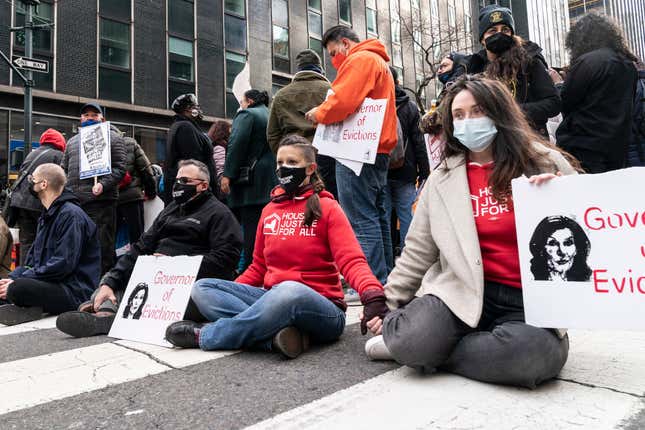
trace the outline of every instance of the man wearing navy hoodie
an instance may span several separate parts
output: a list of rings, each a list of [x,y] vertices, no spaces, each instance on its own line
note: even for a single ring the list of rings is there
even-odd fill
[[[49,163],[38,166],[28,178],[30,192],[39,199],[45,209],[38,222],[37,234],[24,264],[9,274],[9,279],[0,279],[0,324],[13,325],[35,320],[41,318],[43,313],[58,314],[74,309],[89,298],[100,276],[100,248],[96,226],[81,208],[77,197],[65,189],[66,179],[63,169],[56,164]]]

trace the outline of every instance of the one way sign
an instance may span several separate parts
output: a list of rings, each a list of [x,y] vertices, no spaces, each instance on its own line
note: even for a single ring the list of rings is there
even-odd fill
[[[49,73],[49,61],[19,56],[13,56],[12,61],[15,66],[21,69],[26,70],[43,73]]]

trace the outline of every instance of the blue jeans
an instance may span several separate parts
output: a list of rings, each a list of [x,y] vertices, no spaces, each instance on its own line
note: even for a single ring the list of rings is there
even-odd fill
[[[387,190],[387,177],[389,161],[389,156],[384,154],[378,154],[374,165],[364,164],[360,176],[355,175],[353,171],[340,163],[336,163],[336,179],[340,204],[351,224],[357,239],[365,255],[372,272],[379,281],[384,284],[393,266],[393,259],[392,242],[390,234],[390,222],[386,208]]]
[[[388,179],[388,189],[386,206],[388,215],[388,219],[391,219],[391,213],[394,208],[400,225],[400,244],[401,250],[404,246],[406,237],[412,220],[412,208],[416,195],[416,191],[415,184],[396,180]]]
[[[202,327],[199,339],[200,348],[204,350],[231,350],[243,348],[270,351],[273,337],[276,333],[285,327],[294,326],[309,335],[312,342],[325,343],[337,340],[341,335],[345,326],[345,313],[330,301],[306,285],[293,281],[285,281],[268,290],[228,281],[216,279],[200,279],[193,287],[191,296],[200,312],[209,320],[213,322]]]

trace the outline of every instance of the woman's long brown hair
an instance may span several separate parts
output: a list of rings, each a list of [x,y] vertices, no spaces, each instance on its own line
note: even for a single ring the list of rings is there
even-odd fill
[[[543,155],[537,152],[532,144],[538,142],[546,147],[560,151],[575,169],[579,165],[573,157],[546,141],[531,128],[519,106],[506,86],[498,80],[489,79],[479,75],[464,75],[453,83],[448,90],[441,106],[443,128],[447,141],[443,159],[457,155],[463,155],[467,160],[469,150],[454,137],[453,117],[451,108],[456,95],[462,91],[467,90],[471,92],[479,107],[494,123],[497,129],[497,134],[492,144],[494,164],[492,173],[489,179],[489,184],[496,199],[503,202],[511,193],[511,180],[524,174],[529,175],[539,173],[550,161]]]
[[[307,199],[303,223],[304,227],[311,227],[314,221],[318,220],[322,215],[319,193],[325,189],[324,183],[320,176],[317,167],[310,178],[310,184],[313,188],[314,193]],[[279,143],[279,147],[288,146],[292,146],[300,150],[303,157],[307,163],[316,163],[317,149],[305,138],[299,135],[292,134],[284,137]]]

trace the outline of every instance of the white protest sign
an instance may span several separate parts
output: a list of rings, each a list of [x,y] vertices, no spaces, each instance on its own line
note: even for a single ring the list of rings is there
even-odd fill
[[[445,141],[442,134],[431,135],[426,133],[424,136],[430,167],[431,170],[435,170],[436,167],[440,164],[445,146]]]
[[[600,174],[560,177],[540,186],[530,185],[526,178],[515,179],[512,183],[520,260],[526,322],[535,326],[557,328],[610,329],[645,329],[645,201],[642,196],[645,182],[645,168],[632,168]]]
[[[111,156],[110,125],[109,121],[97,124],[80,128],[80,143],[79,147],[80,153],[79,173],[80,179],[85,179],[105,175],[111,173]]]
[[[370,164],[374,164],[376,157],[387,103],[387,99],[375,99],[366,98],[356,111],[342,122],[326,125],[318,123],[312,144],[318,149],[320,154],[330,156],[334,158]]]
[[[137,260],[109,335],[111,337],[153,344],[168,347],[173,346],[164,339],[166,329],[170,324],[183,318],[190,297],[191,289],[194,284],[203,256],[140,256]]]
[[[155,198],[144,201],[143,205],[144,207],[144,231],[147,231],[152,225],[159,214],[163,210],[165,206],[163,201],[157,196]]]

